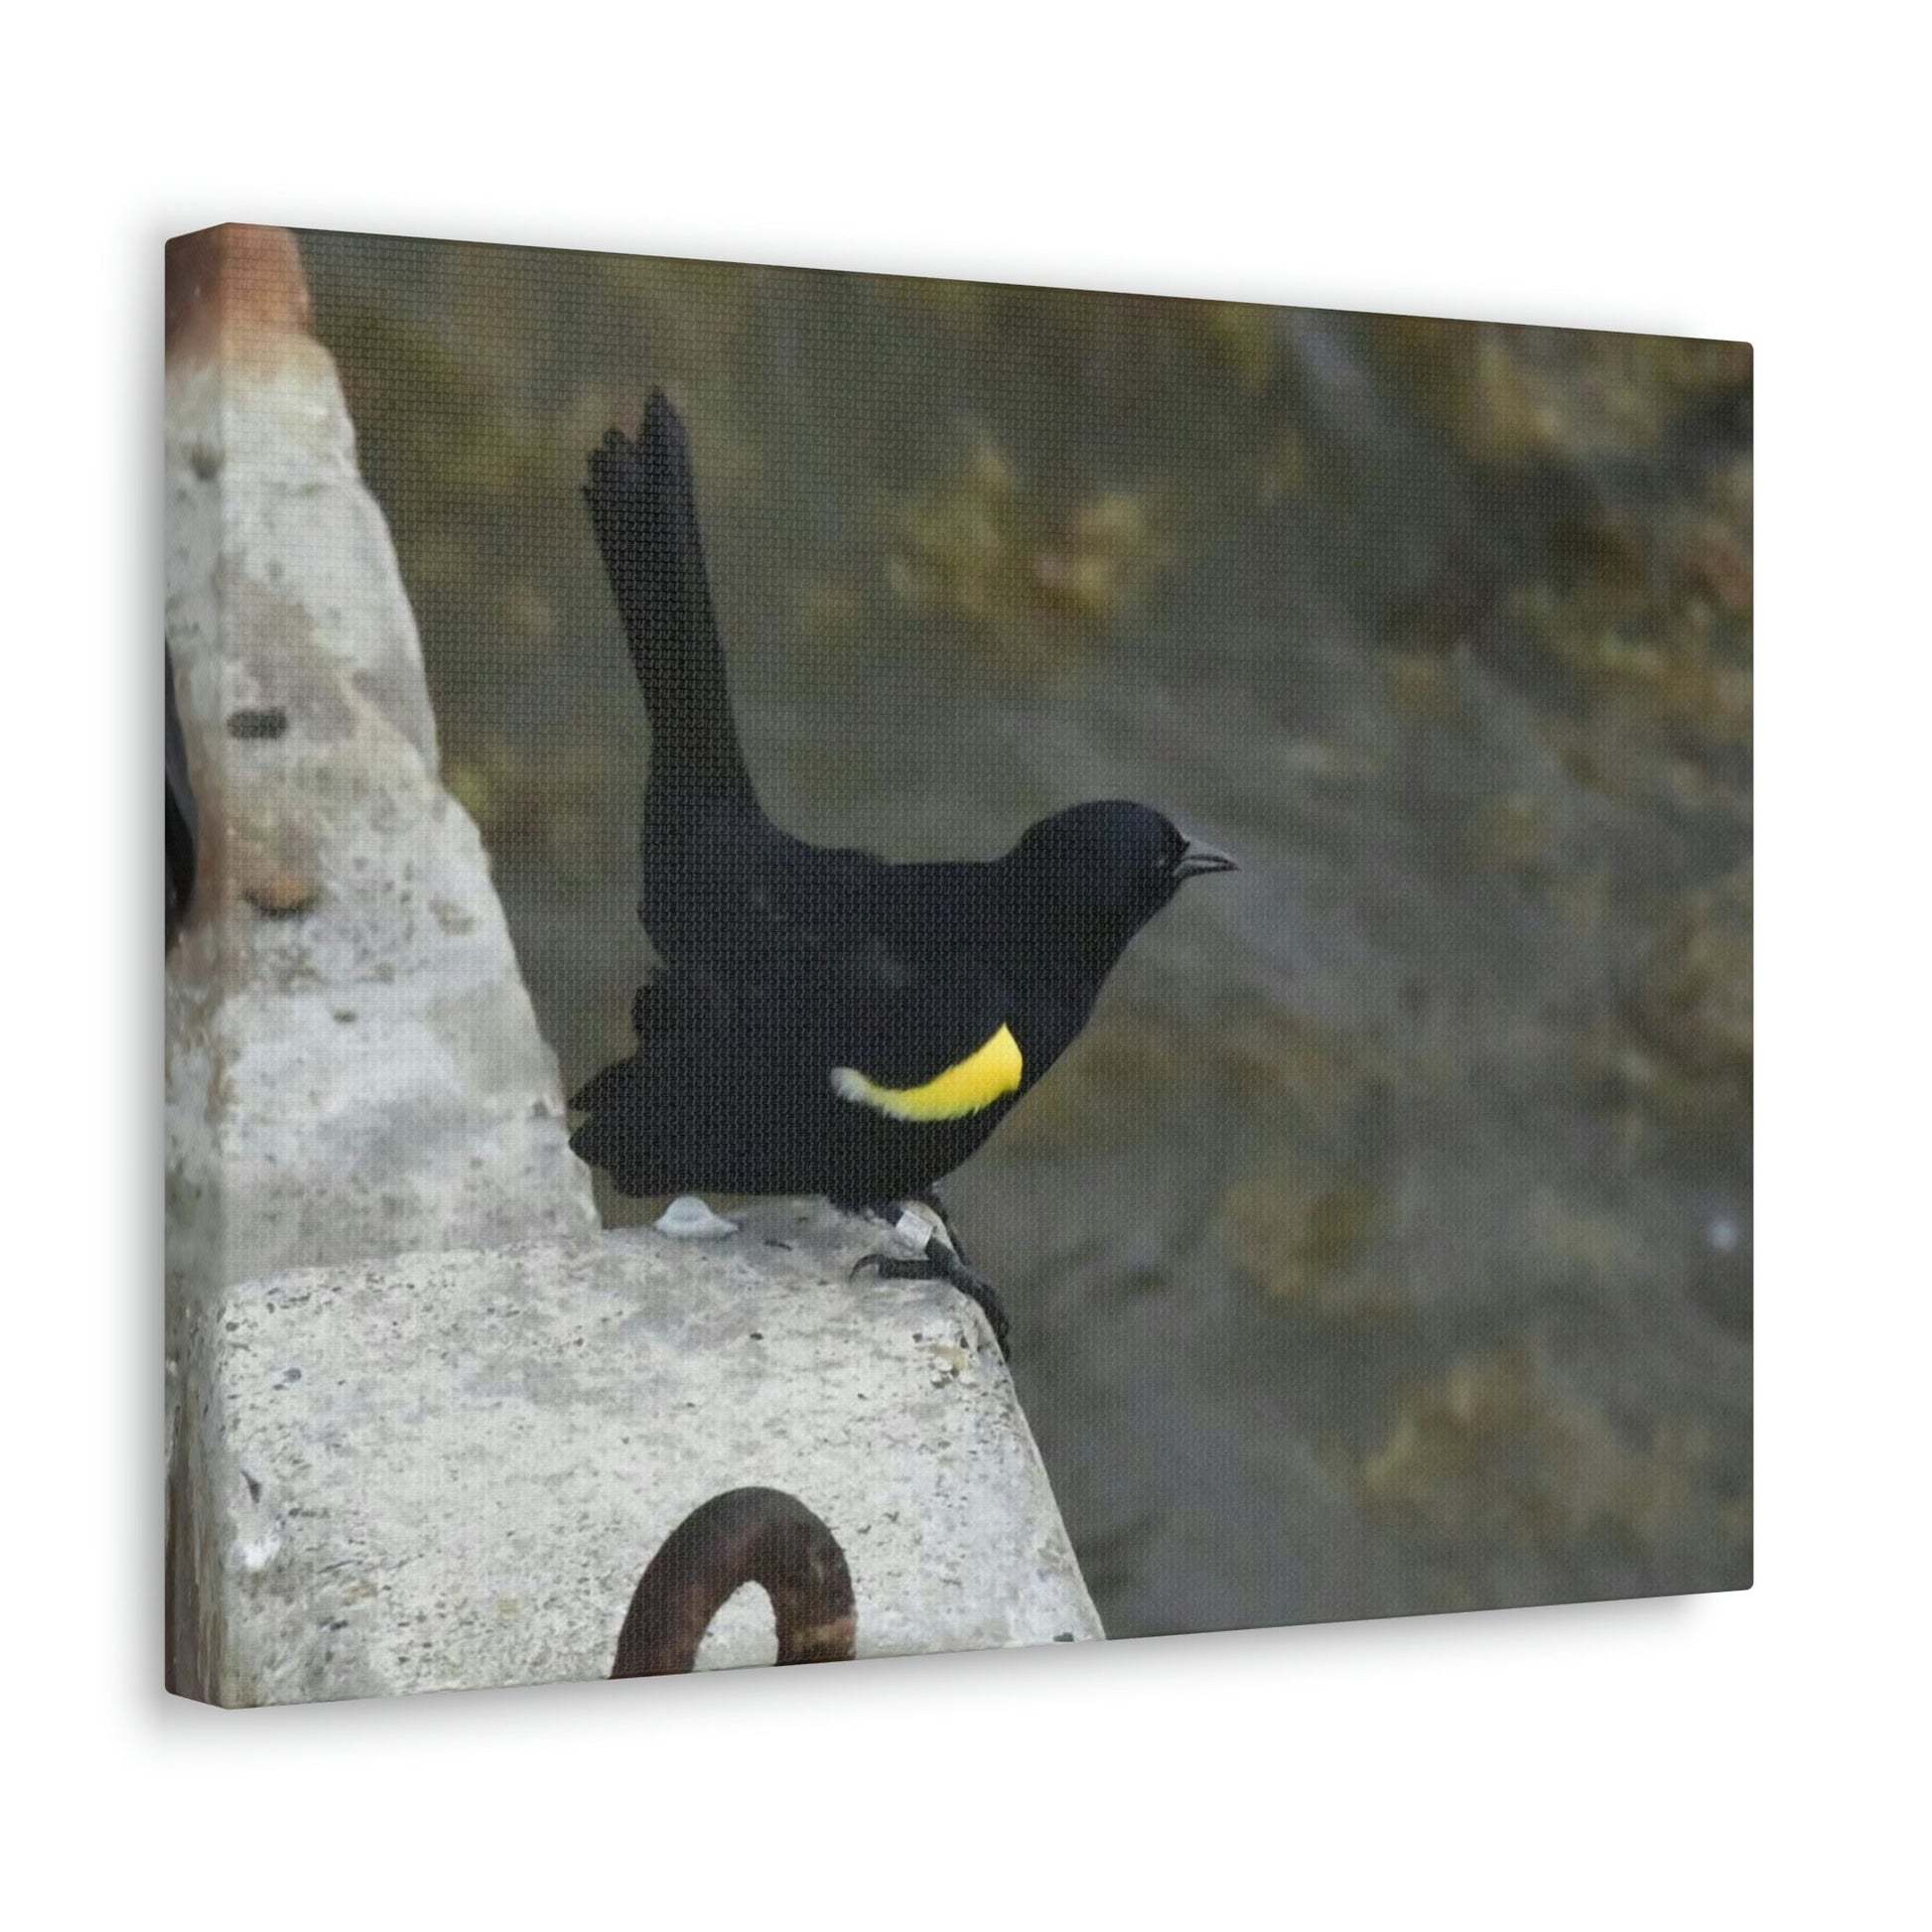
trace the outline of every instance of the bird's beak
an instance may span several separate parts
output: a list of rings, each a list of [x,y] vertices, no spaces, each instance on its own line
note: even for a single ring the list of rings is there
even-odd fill
[[[1236,861],[1228,855],[1198,840],[1188,839],[1173,869],[1172,878],[1178,881],[1201,875],[1239,869]]]

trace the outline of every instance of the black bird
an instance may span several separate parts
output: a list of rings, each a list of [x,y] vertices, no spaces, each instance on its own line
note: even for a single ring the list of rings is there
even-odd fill
[[[866,851],[813,846],[783,833],[765,817],[741,753],[706,576],[684,424],[661,392],[652,393],[634,441],[614,428],[590,457],[586,501],[653,727],[643,817],[639,917],[663,965],[633,1002],[634,1054],[592,1078],[571,1104],[589,1115],[571,1146],[630,1196],[697,1191],[824,1195],[847,1210],[933,1197],[934,1184],[974,1153],[1082,1030],[1106,976],[1136,932],[1189,877],[1232,869],[1231,858],[1184,836],[1151,807],[1121,800],[1080,804],[1035,823],[1003,858],[980,862],[891,863]],[[998,1301],[949,1244],[934,1238],[921,1262],[877,1261],[882,1275],[942,1274],[982,1304],[1005,1345]]]

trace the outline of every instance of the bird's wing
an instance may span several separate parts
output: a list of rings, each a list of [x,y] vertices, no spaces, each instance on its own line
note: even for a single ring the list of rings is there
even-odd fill
[[[863,956],[847,953],[790,976],[767,976],[749,999],[691,970],[672,970],[639,988],[633,1004],[633,1027],[640,1049],[656,1047],[667,1038],[709,1042],[706,1063],[733,1066],[756,1082],[759,1066],[775,1088],[826,1088],[851,1104],[907,1121],[945,1120],[974,1113],[1018,1090],[1026,1071],[1022,1051],[1009,1024],[1010,998],[1005,984],[969,959],[950,972],[910,972],[881,951]],[[594,1083],[571,1103],[592,1110],[601,1099]]]
[[[1022,1071],[1020,1049],[1008,1031],[1013,1016],[1013,988],[953,910],[906,902],[905,889],[914,869],[883,866],[866,855],[853,855],[853,894],[811,897],[783,924],[791,947],[783,987],[766,982],[766,1020],[786,1030],[794,1048],[847,1099],[906,1118],[947,1118],[982,1107],[1018,1086]]]
[[[1018,1083],[1018,1046],[998,1037],[1013,1016],[1010,984],[984,944],[983,867],[891,865],[862,850],[807,846],[745,814],[721,810],[684,849],[678,876],[708,881],[700,907],[687,907],[676,934],[646,926],[674,968],[649,993],[654,1015],[704,1013],[703,1026],[730,1034],[787,1079],[891,1096],[888,1108],[972,1110],[960,1103],[978,1093],[989,1099]]]

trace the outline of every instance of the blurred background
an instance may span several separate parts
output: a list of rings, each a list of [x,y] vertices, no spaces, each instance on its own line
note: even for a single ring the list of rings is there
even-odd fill
[[[1135,795],[1241,858],[1242,872],[1185,893],[1131,948],[1082,1039],[947,1190],[963,1239],[1015,1314],[1017,1381],[1100,1610],[1112,1635],[1738,1587],[1750,1581],[1751,1092],[1751,364],[1747,345],[309,232],[304,261],[421,627],[447,781],[481,824],[537,1014],[571,1087],[628,1049],[628,1003],[650,957],[630,908],[648,732],[578,494],[586,451],[662,383],[690,421],[711,569],[747,751],[771,816],[796,835],[908,857],[995,856],[1036,815],[1086,796]],[[603,1191],[608,1221],[655,1213]]]

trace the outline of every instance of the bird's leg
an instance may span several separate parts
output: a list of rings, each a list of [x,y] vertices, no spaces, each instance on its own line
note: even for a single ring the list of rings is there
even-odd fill
[[[969,1263],[962,1244],[957,1235],[950,1212],[935,1185],[911,1197],[915,1203],[924,1206],[936,1217],[945,1238],[961,1263]]]
[[[1011,1360],[1010,1323],[1001,1300],[991,1283],[965,1264],[944,1237],[934,1232],[920,1256],[894,1256],[877,1253],[860,1258],[853,1272],[872,1268],[882,1280],[908,1279],[944,1279],[982,1311],[1005,1359]]]
[[[919,1253],[912,1255],[867,1254],[854,1265],[854,1275],[871,1268],[883,1280],[941,1279],[949,1283],[983,1311],[1004,1358],[1011,1360],[1010,1321],[994,1286],[964,1261],[941,1206],[929,1191],[913,1198],[938,1216],[942,1227],[929,1231]],[[889,1210],[868,1209],[868,1217],[902,1230],[905,1216]]]

